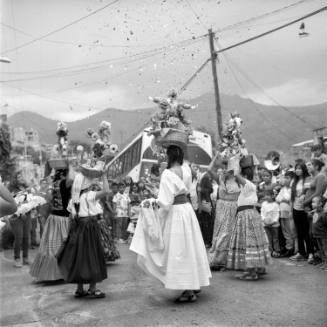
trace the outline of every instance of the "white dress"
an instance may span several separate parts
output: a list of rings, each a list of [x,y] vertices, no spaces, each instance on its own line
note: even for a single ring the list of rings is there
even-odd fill
[[[203,286],[208,286],[211,273],[207,257],[206,251],[198,221],[191,204],[188,203],[173,205],[175,196],[182,194],[188,194],[192,182],[191,171],[188,165],[182,165],[183,180],[170,170],[166,169],[162,174],[161,179],[158,198],[158,202],[160,206],[159,212],[156,211],[160,223],[163,242],[163,246],[153,246],[153,238],[152,241],[148,235],[152,234],[145,230],[146,222],[140,215],[130,249],[138,254],[137,262],[143,270],[161,281],[167,289],[182,290],[196,290]]]

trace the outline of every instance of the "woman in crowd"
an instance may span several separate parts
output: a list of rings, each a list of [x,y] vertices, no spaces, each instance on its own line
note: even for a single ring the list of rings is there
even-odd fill
[[[292,183],[291,195],[292,205],[292,210],[293,218],[297,234],[298,247],[298,251],[294,256],[290,257],[290,260],[295,261],[302,261],[308,258],[309,262],[313,260],[313,254],[314,252],[313,243],[309,233],[310,226],[307,214],[305,210],[304,203],[306,191],[307,191],[306,187],[307,183],[308,185],[309,175],[306,164],[304,162],[300,162],[295,165],[295,176]]]
[[[172,145],[167,148],[168,168],[162,174],[160,183],[159,194],[157,201],[160,207],[159,212],[159,216],[162,221],[163,230],[162,230],[164,249],[156,252],[151,251],[151,240],[148,235],[149,231],[145,231],[141,221],[136,230],[130,249],[138,254],[138,263],[143,269],[161,281],[167,289],[178,290],[183,290],[182,294],[176,299],[176,302],[193,302],[197,300],[197,294],[202,286],[208,286],[211,275],[209,265],[207,259],[206,251],[198,221],[188,197],[190,187],[192,182],[191,169],[183,160],[184,155],[183,150],[179,147]]]
[[[12,229],[14,236],[14,267],[21,268],[23,264],[29,265],[28,253],[30,240],[31,224],[31,220],[30,211],[29,213],[18,215],[13,215],[10,219],[10,225]],[[25,181],[21,172],[17,172],[12,183],[9,186],[9,191],[15,195],[24,194],[26,198],[25,190],[27,192],[28,187]],[[23,259],[21,263],[21,258],[20,254],[22,250],[23,254]]]
[[[6,215],[10,215],[15,213],[17,209],[17,206],[15,200],[10,192],[4,185],[0,178],[0,218],[6,216]]]
[[[219,175],[211,170],[208,170],[212,176],[218,183],[218,194],[216,206],[214,228],[212,246],[208,253],[211,270],[224,271],[227,263],[227,257],[231,235],[236,222],[237,204],[237,200],[240,192],[240,188],[234,177],[232,172],[227,172],[227,162],[222,162]]]
[[[212,191],[213,193],[213,187],[212,180],[209,173],[207,171],[201,178],[198,185],[198,201],[199,199],[198,213],[197,215],[201,231],[206,248],[210,248],[212,243],[213,229],[213,223],[214,225],[213,216],[213,206],[211,196]]]
[[[105,293],[96,288],[96,284],[107,278],[104,250],[101,241],[101,234],[100,227],[97,220],[102,213],[102,209],[99,203],[99,200],[106,197],[109,192],[109,186],[107,178],[104,173],[102,180],[104,189],[95,191],[94,189],[98,189],[98,184],[93,180],[86,178],[81,174],[77,174],[74,180],[72,198],[72,207],[73,223],[66,243],[58,258],[59,267],[66,282],[77,284],[77,289],[75,293],[76,298],[84,297],[95,298],[101,298],[105,297]],[[89,290],[84,290],[84,284],[89,284]]]
[[[99,207],[99,217],[98,221],[100,228],[101,242],[104,249],[105,256],[106,262],[111,262],[116,260],[120,258],[120,254],[115,242],[113,232],[113,228],[114,212],[112,204],[112,200],[113,196],[111,191],[104,197],[99,200],[99,204],[101,205],[101,210]],[[98,185],[94,185],[92,191],[99,191],[101,190]]]
[[[238,209],[237,207],[236,225],[232,233],[227,258],[227,269],[241,270],[245,271],[241,276],[237,276],[242,280],[258,280],[258,275],[265,272],[265,267],[269,262],[270,256],[268,246],[268,242],[260,215],[255,207],[258,200],[255,184],[252,183],[255,169],[253,162],[252,156],[246,156],[240,160],[241,173],[235,172],[236,180],[240,186],[240,193],[237,201]]]
[[[324,166],[324,162],[318,159],[314,158],[311,162],[309,173],[311,174],[312,178],[309,188],[306,193],[304,201],[304,206],[307,207],[311,207],[312,199],[315,197],[321,197],[324,193],[326,191],[327,185],[327,179],[326,175],[322,170]]]
[[[70,198],[71,188],[71,180],[67,179],[68,169],[60,169],[55,172],[53,184],[53,190],[51,202],[51,213],[46,221],[38,252],[32,265],[31,264],[30,274],[38,281],[53,281],[63,279],[63,277],[59,269],[56,256],[68,236],[69,228],[69,213],[67,210],[68,203]]]

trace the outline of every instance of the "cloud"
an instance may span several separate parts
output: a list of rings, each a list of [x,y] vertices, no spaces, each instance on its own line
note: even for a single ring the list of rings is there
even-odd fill
[[[273,87],[267,88],[262,92],[255,91],[248,94],[249,97],[256,102],[267,105],[276,105],[276,101],[280,104],[286,106],[302,106],[323,103],[321,102],[327,101],[327,82],[323,83],[318,83],[317,81],[306,79],[292,79],[282,84]],[[322,99],[322,94],[326,98]]]

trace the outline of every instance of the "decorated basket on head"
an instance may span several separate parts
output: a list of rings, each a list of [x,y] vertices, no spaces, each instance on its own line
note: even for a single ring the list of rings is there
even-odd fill
[[[258,163],[257,162],[255,156],[249,155],[246,146],[246,141],[242,137],[242,133],[241,129],[243,124],[243,121],[238,113],[230,114],[229,120],[224,124],[224,128],[221,143],[219,144],[218,151],[216,157],[228,161],[227,169],[235,172],[239,170],[239,168],[251,167]]]
[[[104,167],[106,163],[110,162],[115,156],[118,152],[118,147],[116,144],[112,144],[110,139],[111,135],[111,123],[106,121],[102,121],[99,126],[98,132],[96,132],[92,129],[87,129],[87,134],[91,139],[94,143],[92,149],[92,157],[87,163],[80,165],[80,169],[83,175],[90,178],[97,178],[101,176]]]
[[[151,129],[149,132],[150,135],[154,135],[154,141],[159,150],[161,148],[166,148],[171,145],[175,145],[180,147],[185,150],[187,149],[187,145],[189,138],[192,133],[191,122],[184,117],[184,109],[192,109],[196,107],[181,102],[177,100],[177,91],[171,90],[166,98],[158,97],[150,98],[154,103],[158,104],[160,111],[154,114],[151,119],[152,125]]]
[[[63,122],[59,122],[58,121],[57,126],[56,134],[58,138],[57,142],[53,147],[51,153],[50,158],[48,161],[50,168],[55,169],[64,169],[68,168],[68,130],[67,125]]]

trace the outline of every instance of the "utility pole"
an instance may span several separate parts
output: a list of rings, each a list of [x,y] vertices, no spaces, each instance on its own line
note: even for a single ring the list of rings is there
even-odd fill
[[[215,33],[210,29],[207,31],[209,32],[209,36],[210,52],[211,56],[212,70],[214,86],[215,95],[216,113],[217,117],[218,133],[221,141],[222,139],[222,117],[220,101],[219,88],[218,84],[217,69],[216,64],[217,54],[214,47],[214,37]]]

